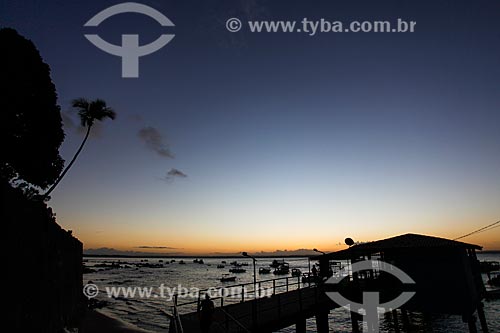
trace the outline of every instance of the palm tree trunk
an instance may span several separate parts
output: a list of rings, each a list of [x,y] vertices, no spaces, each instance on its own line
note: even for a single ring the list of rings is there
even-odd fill
[[[51,187],[43,196],[42,199],[45,200],[56,187],[68,171],[72,166],[81,152],[89,136],[92,125],[87,126],[87,131],[83,141],[80,146],[76,153],[70,162],[60,175],[57,180]]]

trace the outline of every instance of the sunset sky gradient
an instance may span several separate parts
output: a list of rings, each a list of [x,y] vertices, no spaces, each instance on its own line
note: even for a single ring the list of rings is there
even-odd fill
[[[101,10],[120,1],[33,1],[1,1],[0,25],[12,27],[33,41],[51,68],[65,120],[66,139],[61,152],[68,162],[84,137],[69,103],[74,97],[103,98],[116,110],[118,117],[99,126],[72,169],[53,194],[50,204],[57,214],[58,223],[74,232],[87,248],[110,247],[123,250],[136,250],[140,246],[164,246],[174,248],[160,252],[204,253],[316,248],[326,251],[338,249],[346,236],[359,241],[370,241],[409,232],[454,238],[500,219],[500,1],[320,1],[313,6],[307,1],[202,1],[140,1],[163,12],[176,26],[165,30],[154,21],[138,14],[124,14],[111,18],[93,30],[110,43],[119,44],[123,33],[139,33],[142,45],[155,40],[163,30],[177,34],[173,41],[160,51],[140,59],[140,79],[121,79],[121,59],[98,50],[84,38],[84,23]],[[331,20],[394,20],[399,17],[417,22],[415,33],[322,34],[315,36],[294,33],[254,34],[247,32],[231,33],[225,30],[225,21],[231,17],[256,20],[293,20],[325,18]],[[462,240],[500,251],[500,228]],[[160,154],[139,135],[139,130],[152,127],[163,139],[155,146],[171,150],[173,158]],[[164,178],[172,167],[188,176]]]

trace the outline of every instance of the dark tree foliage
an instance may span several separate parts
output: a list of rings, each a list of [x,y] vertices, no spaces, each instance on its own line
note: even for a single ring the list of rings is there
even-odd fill
[[[24,188],[25,192],[35,192],[34,186],[44,189],[56,181],[64,165],[64,161],[59,154],[59,148],[64,139],[60,109],[57,103],[57,94],[50,76],[50,68],[43,60],[33,43],[17,33],[14,29],[6,28],[0,30],[0,113],[1,117],[0,126],[0,177],[11,184]]]

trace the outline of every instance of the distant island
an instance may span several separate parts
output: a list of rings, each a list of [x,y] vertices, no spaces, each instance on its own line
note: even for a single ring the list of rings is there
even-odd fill
[[[190,258],[194,257],[201,258],[238,258],[242,256],[241,253],[225,253],[217,252],[205,254],[195,254],[180,252],[171,252],[167,253],[155,252],[133,251],[125,251],[112,248],[102,247],[104,248],[90,249],[85,249],[83,253],[83,257],[116,257],[120,258],[143,257],[172,258]],[[255,257],[263,257],[272,258],[276,257],[280,258],[287,257],[305,257],[317,255],[319,254],[311,249],[299,249],[295,250],[278,250],[270,252],[265,252],[263,251],[252,253]]]

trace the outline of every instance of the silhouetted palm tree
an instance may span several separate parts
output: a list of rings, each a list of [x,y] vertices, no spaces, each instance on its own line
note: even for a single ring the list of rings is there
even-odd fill
[[[57,180],[43,196],[45,200],[59,183],[74,163],[78,156],[81,152],[89,136],[92,127],[96,121],[101,121],[106,118],[115,119],[116,115],[112,108],[108,107],[105,101],[100,99],[89,101],[84,98],[79,98],[72,101],[72,106],[77,109],[81,121],[81,125],[87,128],[86,134],[82,143],[74,156],[70,162],[60,175]]]

